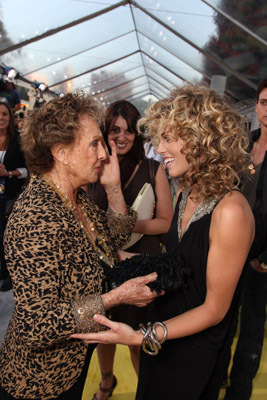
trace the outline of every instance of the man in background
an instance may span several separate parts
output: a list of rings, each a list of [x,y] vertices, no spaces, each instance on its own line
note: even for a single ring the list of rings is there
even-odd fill
[[[264,340],[264,335],[266,318],[267,290],[267,79],[263,79],[258,86],[256,102],[256,109],[257,117],[260,123],[260,128],[251,132],[250,151],[250,157],[251,161],[249,166],[250,176],[246,179],[244,187],[244,193],[252,208],[256,225],[255,238],[251,249],[242,305],[241,309],[240,326],[240,333],[234,357],[230,378],[231,383],[226,392],[225,400],[246,400],[250,399],[252,388],[252,382],[259,368]]]

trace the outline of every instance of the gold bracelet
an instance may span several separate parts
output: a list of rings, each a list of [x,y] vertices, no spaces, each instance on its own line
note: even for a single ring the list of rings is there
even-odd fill
[[[12,178],[13,176],[12,171],[7,172],[9,173],[9,178]]]

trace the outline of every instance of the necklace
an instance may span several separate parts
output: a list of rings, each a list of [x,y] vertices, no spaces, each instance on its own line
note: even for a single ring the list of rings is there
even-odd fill
[[[92,245],[95,252],[98,256],[100,260],[105,262],[107,264],[112,268],[117,261],[116,257],[113,256],[112,252],[109,247],[107,239],[97,231],[94,223],[90,219],[87,211],[84,206],[81,202],[77,202],[81,209],[84,220],[82,220],[75,206],[71,202],[65,195],[62,191],[60,186],[44,175],[43,178],[46,182],[58,195],[67,209],[72,212],[76,220],[84,232],[87,237],[89,241]]]
[[[215,206],[218,202],[219,201],[217,198],[213,197],[209,197],[200,203],[196,209],[192,216],[188,222],[183,233],[183,236],[185,233],[189,228],[192,223],[198,220],[204,216],[205,215],[211,213]],[[191,192],[191,188],[187,188],[182,191],[182,198],[180,202],[178,216],[177,224],[178,238],[179,242],[181,241],[182,237],[182,220],[184,213],[187,201],[188,198]]]

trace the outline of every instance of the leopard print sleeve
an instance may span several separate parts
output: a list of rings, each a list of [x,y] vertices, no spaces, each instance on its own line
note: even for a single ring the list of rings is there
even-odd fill
[[[6,258],[13,284],[13,289],[16,319],[16,326],[18,333],[18,340],[32,348],[46,347],[67,337],[72,333],[76,331],[76,326],[73,308],[72,307],[71,300],[61,294],[62,277],[61,271],[63,265],[68,265],[67,258],[64,254],[64,247],[61,242],[63,238],[61,234],[55,229],[56,234],[49,233],[44,234],[40,230],[36,231],[29,227],[25,226],[26,230],[22,241],[12,228],[13,234],[9,234],[11,229],[7,230],[5,237]],[[14,248],[20,241],[20,250],[18,253]],[[55,257],[56,254],[60,256]]]
[[[67,339],[71,333],[77,332],[82,324],[77,317],[75,302],[82,298],[86,309],[95,302],[95,295],[101,295],[104,272],[99,260],[93,249],[92,245],[71,211],[66,209],[57,195],[36,179],[33,186],[30,183],[15,206],[14,210],[9,219],[5,234],[5,250],[7,263],[13,283],[16,323],[16,329],[18,333],[18,340],[31,348],[40,348],[49,346]],[[94,326],[92,318],[96,312],[102,313],[103,309],[99,302],[99,307],[94,306],[89,318]],[[86,320],[89,327],[88,319],[89,312]]]
[[[99,208],[91,197],[89,197],[83,193],[80,193],[83,204],[86,208],[91,218],[96,225],[99,232],[102,233],[105,229],[109,240],[110,244],[115,251],[121,248],[130,238],[131,233],[134,226],[136,222],[138,215],[131,207],[127,206],[128,215],[123,215],[115,212],[110,208],[105,212]]]

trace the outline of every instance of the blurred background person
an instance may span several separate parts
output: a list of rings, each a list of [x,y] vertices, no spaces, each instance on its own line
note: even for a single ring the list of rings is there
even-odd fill
[[[17,114],[13,114],[13,118],[14,130],[15,128],[18,132],[18,128],[19,116]]]
[[[256,101],[256,111],[258,120],[260,123],[260,128],[252,132],[250,136],[250,162],[249,169],[250,173],[244,183],[244,194],[249,202],[254,214],[256,225],[256,232],[255,237],[250,254],[250,260],[243,297],[240,316],[240,328],[238,341],[234,356],[230,377],[230,385],[227,389],[225,399],[228,400],[247,400],[251,397],[253,382],[259,368],[264,340],[266,320],[267,290],[267,79],[263,79],[258,85]]]
[[[24,127],[25,120],[25,116],[24,112],[19,112],[18,116],[19,120],[18,118],[18,123],[17,128],[19,133],[21,133]]]
[[[4,80],[4,84],[0,92],[0,97],[2,97],[6,98],[12,110],[12,113],[14,113],[19,110],[20,110],[21,106],[21,100],[19,95],[17,91],[13,80],[5,76]]]
[[[12,111],[6,99],[4,98],[0,98],[0,258],[1,262],[0,277],[3,281],[0,287],[0,291],[6,291],[12,288],[11,280],[6,265],[3,244],[3,237],[6,225],[8,213],[9,213],[16,198],[25,183],[25,179],[28,175],[23,154],[21,150],[18,132],[14,129],[13,116]]]
[[[157,149],[153,145],[151,142],[150,138],[146,138],[145,142],[144,143],[145,156],[148,158],[151,158],[162,163],[163,159],[161,155],[157,153]]]
[[[103,136],[109,150],[111,142],[114,141],[119,161],[122,190],[127,205],[132,205],[140,190],[146,182],[151,184],[153,188],[155,197],[155,210],[153,218],[148,220],[138,220],[133,228],[133,232],[144,234],[135,244],[126,250],[135,253],[146,252],[157,253],[162,251],[162,235],[168,231],[170,224],[173,210],[170,186],[165,172],[163,166],[156,160],[145,157],[143,138],[137,131],[137,123],[140,117],[139,112],[134,105],[125,100],[120,100],[111,104],[106,110]],[[106,399],[112,391],[115,380],[113,373],[113,367],[115,351],[115,345],[105,346],[98,345],[97,349],[102,379],[98,393],[93,397],[98,400]],[[150,305],[142,309],[132,306],[121,306],[111,312],[113,319],[125,322],[137,329],[140,322],[147,321]],[[101,208],[106,209],[107,203],[105,193],[99,182],[89,186],[89,193]],[[138,375],[140,346],[130,346],[131,359],[136,372]]]

